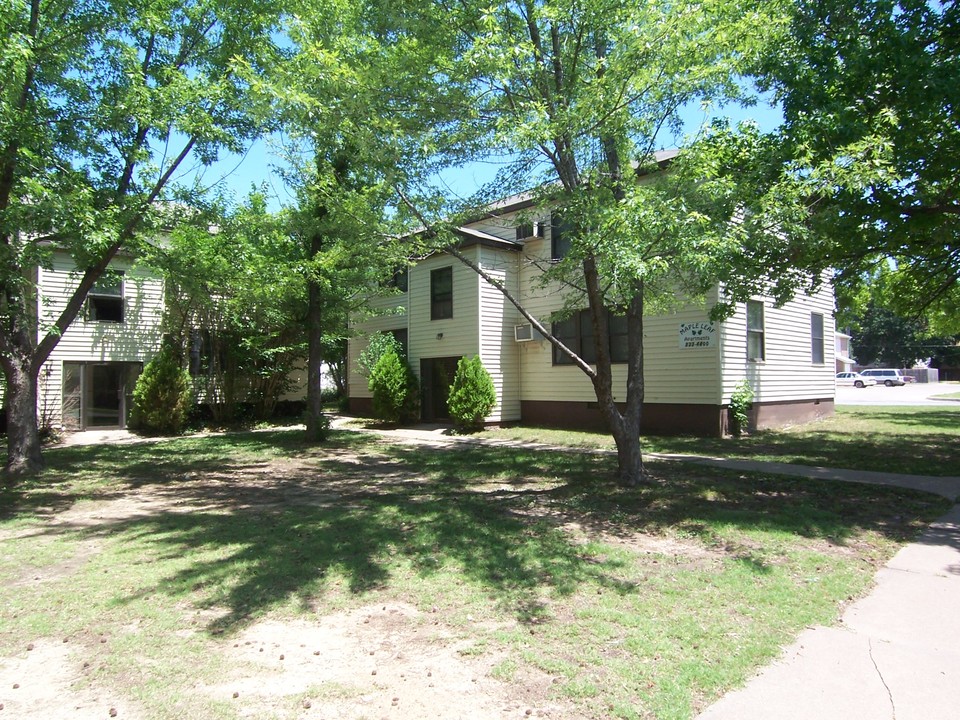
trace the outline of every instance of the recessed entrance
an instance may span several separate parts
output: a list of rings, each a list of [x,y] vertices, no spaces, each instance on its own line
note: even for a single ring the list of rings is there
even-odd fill
[[[447,402],[450,388],[461,356],[453,357],[421,359],[420,363],[423,400],[421,412],[423,422],[449,421],[450,417]]]
[[[95,428],[122,428],[127,426],[129,412],[132,407],[132,392],[142,368],[142,363],[99,363],[63,362],[63,402],[62,413],[64,428],[76,430]]]

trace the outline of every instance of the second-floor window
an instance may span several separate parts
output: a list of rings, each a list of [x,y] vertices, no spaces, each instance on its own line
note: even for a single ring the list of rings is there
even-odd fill
[[[824,318],[823,314],[817,313],[811,313],[811,360],[813,364],[824,364]]]
[[[87,317],[89,321],[124,323],[123,273],[116,271],[107,271],[100,278],[89,292],[87,298]]]
[[[430,280],[431,314],[431,320],[446,319],[453,317],[453,298],[452,267],[446,267],[431,271]]]
[[[747,301],[746,305],[747,323],[747,359],[753,361],[761,361],[765,360],[764,323],[764,310],[763,303],[759,301]]]
[[[551,218],[551,260],[558,261],[562,259],[570,252],[571,246],[571,229],[568,223],[558,214],[554,214]]]

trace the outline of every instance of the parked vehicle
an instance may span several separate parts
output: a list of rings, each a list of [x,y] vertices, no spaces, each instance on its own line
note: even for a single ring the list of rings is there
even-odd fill
[[[890,369],[882,368],[878,369],[873,368],[862,370],[860,374],[865,377],[870,377],[876,380],[876,382],[881,383],[888,387],[895,386],[903,386],[906,382],[905,377],[899,369]]]
[[[871,377],[865,377],[857,372],[841,372],[836,374],[836,384],[839,386],[852,386],[860,388],[877,385],[877,381]]]

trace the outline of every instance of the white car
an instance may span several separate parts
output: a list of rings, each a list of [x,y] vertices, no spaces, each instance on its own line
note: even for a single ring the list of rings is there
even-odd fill
[[[866,377],[857,372],[841,372],[836,374],[836,384],[839,386],[852,386],[860,388],[876,385],[878,381],[871,377]]]

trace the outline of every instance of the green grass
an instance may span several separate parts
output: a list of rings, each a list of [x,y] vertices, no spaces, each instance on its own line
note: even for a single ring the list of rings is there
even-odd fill
[[[834,622],[844,604],[868,588],[874,569],[948,506],[941,498],[894,489],[752,475],[667,463],[649,463],[654,482],[636,490],[616,487],[612,457],[501,447],[394,447],[365,434],[337,433],[325,447],[306,447],[297,432],[259,432],[166,441],[147,445],[50,449],[44,475],[5,494],[2,520],[0,656],[16,657],[28,643],[68,641],[85,682],[124,694],[145,718],[238,718],[243,709],[195,690],[239,671],[229,652],[243,629],[265,617],[305,619],[391,601],[410,603],[423,612],[424,623],[440,621],[467,659],[496,654],[492,677],[508,683],[533,670],[553,675],[553,700],[573,703],[591,718],[685,718],[745,679],[808,624]],[[272,709],[276,718],[299,717],[301,694]]]
[[[960,473],[960,406],[941,408],[883,407],[840,407],[831,418],[786,429],[764,431],[740,438],[646,437],[642,439],[645,451],[657,453],[679,453],[840,468],[936,476],[952,476]],[[614,448],[610,435],[519,427],[486,431],[486,437],[582,447]]]

